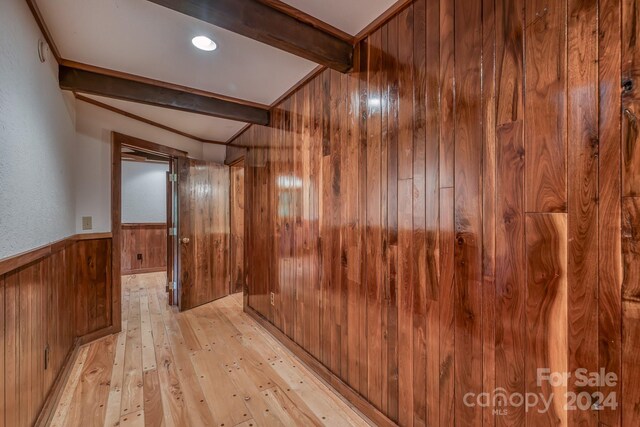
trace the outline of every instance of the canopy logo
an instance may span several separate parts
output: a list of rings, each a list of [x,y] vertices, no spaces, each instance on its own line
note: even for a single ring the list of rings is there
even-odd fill
[[[535,410],[540,413],[546,413],[552,408],[561,408],[565,411],[586,410],[601,410],[605,408],[616,409],[618,405],[616,393],[610,392],[606,394],[600,391],[589,392],[585,391],[576,392],[567,390],[570,385],[579,388],[587,387],[591,388],[612,387],[616,385],[618,381],[617,374],[610,372],[606,372],[604,368],[597,372],[590,372],[585,369],[579,369],[574,372],[553,372],[547,368],[538,368],[537,373],[537,390],[524,393],[516,392],[508,393],[506,389],[499,387],[492,392],[474,393],[466,393],[463,397],[463,403],[469,407],[493,408],[494,415],[507,415],[510,408],[517,408],[524,407],[526,412]]]

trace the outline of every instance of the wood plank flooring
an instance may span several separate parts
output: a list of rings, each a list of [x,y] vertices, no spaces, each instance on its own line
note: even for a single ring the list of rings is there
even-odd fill
[[[164,272],[123,277],[123,330],[120,334],[102,339],[81,348],[50,425],[55,426],[282,426],[304,425],[367,426],[367,422],[253,320],[242,312],[242,294],[236,294],[180,314],[167,306]]]

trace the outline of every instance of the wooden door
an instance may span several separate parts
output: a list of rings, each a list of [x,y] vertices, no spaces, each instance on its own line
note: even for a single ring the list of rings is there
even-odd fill
[[[229,294],[230,285],[228,261],[229,257],[229,171],[228,167],[207,162],[183,158],[179,160],[179,194],[178,233],[180,241],[179,257],[179,307],[181,311],[195,307],[225,296]]]

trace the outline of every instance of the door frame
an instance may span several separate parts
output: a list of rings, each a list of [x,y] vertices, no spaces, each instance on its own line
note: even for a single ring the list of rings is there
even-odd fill
[[[245,156],[243,155],[227,165],[229,168],[230,181],[229,179],[230,186],[233,187],[232,172],[233,168],[242,168],[244,181],[243,184],[244,189],[243,190],[244,197],[243,204],[244,208],[243,229],[243,244],[242,253],[243,261],[243,274],[244,274],[242,291],[245,295],[247,286],[246,279],[247,266],[246,257],[246,224],[245,226],[246,218],[246,177]],[[234,195],[232,189],[231,187],[230,189],[229,193],[230,227],[233,220],[231,213],[233,209],[233,199]],[[233,248],[230,247],[230,255],[229,259],[230,269],[230,276],[231,274],[231,263],[233,260]],[[234,284],[230,282],[230,293],[234,293]],[[232,247],[232,243],[231,232],[229,242]]]
[[[172,162],[178,158],[187,157],[188,153],[184,151],[141,139],[116,132],[111,132],[112,152],[111,179],[111,218],[112,240],[112,307],[111,307],[113,323],[117,331],[121,331],[121,303],[122,295],[121,285],[122,217],[121,207],[122,203],[121,197],[122,193],[122,147],[129,147],[165,156]]]
[[[248,211],[249,207],[248,202],[247,180],[248,174],[247,172],[246,153],[231,162],[225,163],[230,169],[233,167],[237,167],[241,164],[243,165],[244,173],[244,218],[243,261],[243,268],[245,277],[244,284],[242,291],[243,295],[243,310],[246,310],[248,306],[249,291],[248,290],[249,283],[248,278],[248,269],[247,250],[249,230],[248,225]],[[230,178],[229,182],[231,186],[231,173],[230,171]],[[231,199],[229,203],[230,211],[231,209]],[[231,198],[231,188],[230,189],[229,194]],[[229,262],[231,261],[231,256]]]

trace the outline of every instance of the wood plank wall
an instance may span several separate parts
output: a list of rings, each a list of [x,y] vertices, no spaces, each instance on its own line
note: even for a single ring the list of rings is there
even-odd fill
[[[245,184],[244,179],[244,164],[230,166],[230,250],[230,280],[231,292],[242,292],[244,288],[245,283],[244,248],[245,250],[244,237],[244,224],[245,214],[244,210],[245,198],[244,188]]]
[[[132,274],[139,274],[166,270],[167,266],[167,227],[166,223],[150,223],[148,224],[122,224],[122,230],[121,234],[122,242],[121,270],[123,275]],[[142,260],[138,259],[138,254],[142,255]]]
[[[248,304],[392,420],[401,425],[636,425],[640,415],[640,186],[640,49],[640,0],[416,0],[358,44],[354,72],[343,75],[326,69],[274,108],[271,127],[253,126],[233,142],[246,147]],[[509,395],[534,392],[554,399],[548,412],[514,405],[502,413],[464,402],[465,393],[492,392],[500,387]],[[616,393],[618,407],[605,406],[600,410],[565,410],[564,392],[584,393],[588,404],[595,403],[595,392]],[[617,376],[616,384],[579,386],[575,373],[580,367],[596,373],[601,367]],[[535,381],[540,368],[574,373],[565,386]]]
[[[37,257],[34,261],[0,275],[0,305],[2,312],[0,319],[0,336],[2,338],[0,352],[0,426],[30,426],[34,424],[52,387],[75,343],[76,338],[106,327],[110,325],[110,279],[111,239],[78,240],[71,238],[52,245],[44,256]],[[48,349],[48,359],[45,367],[45,349]]]

